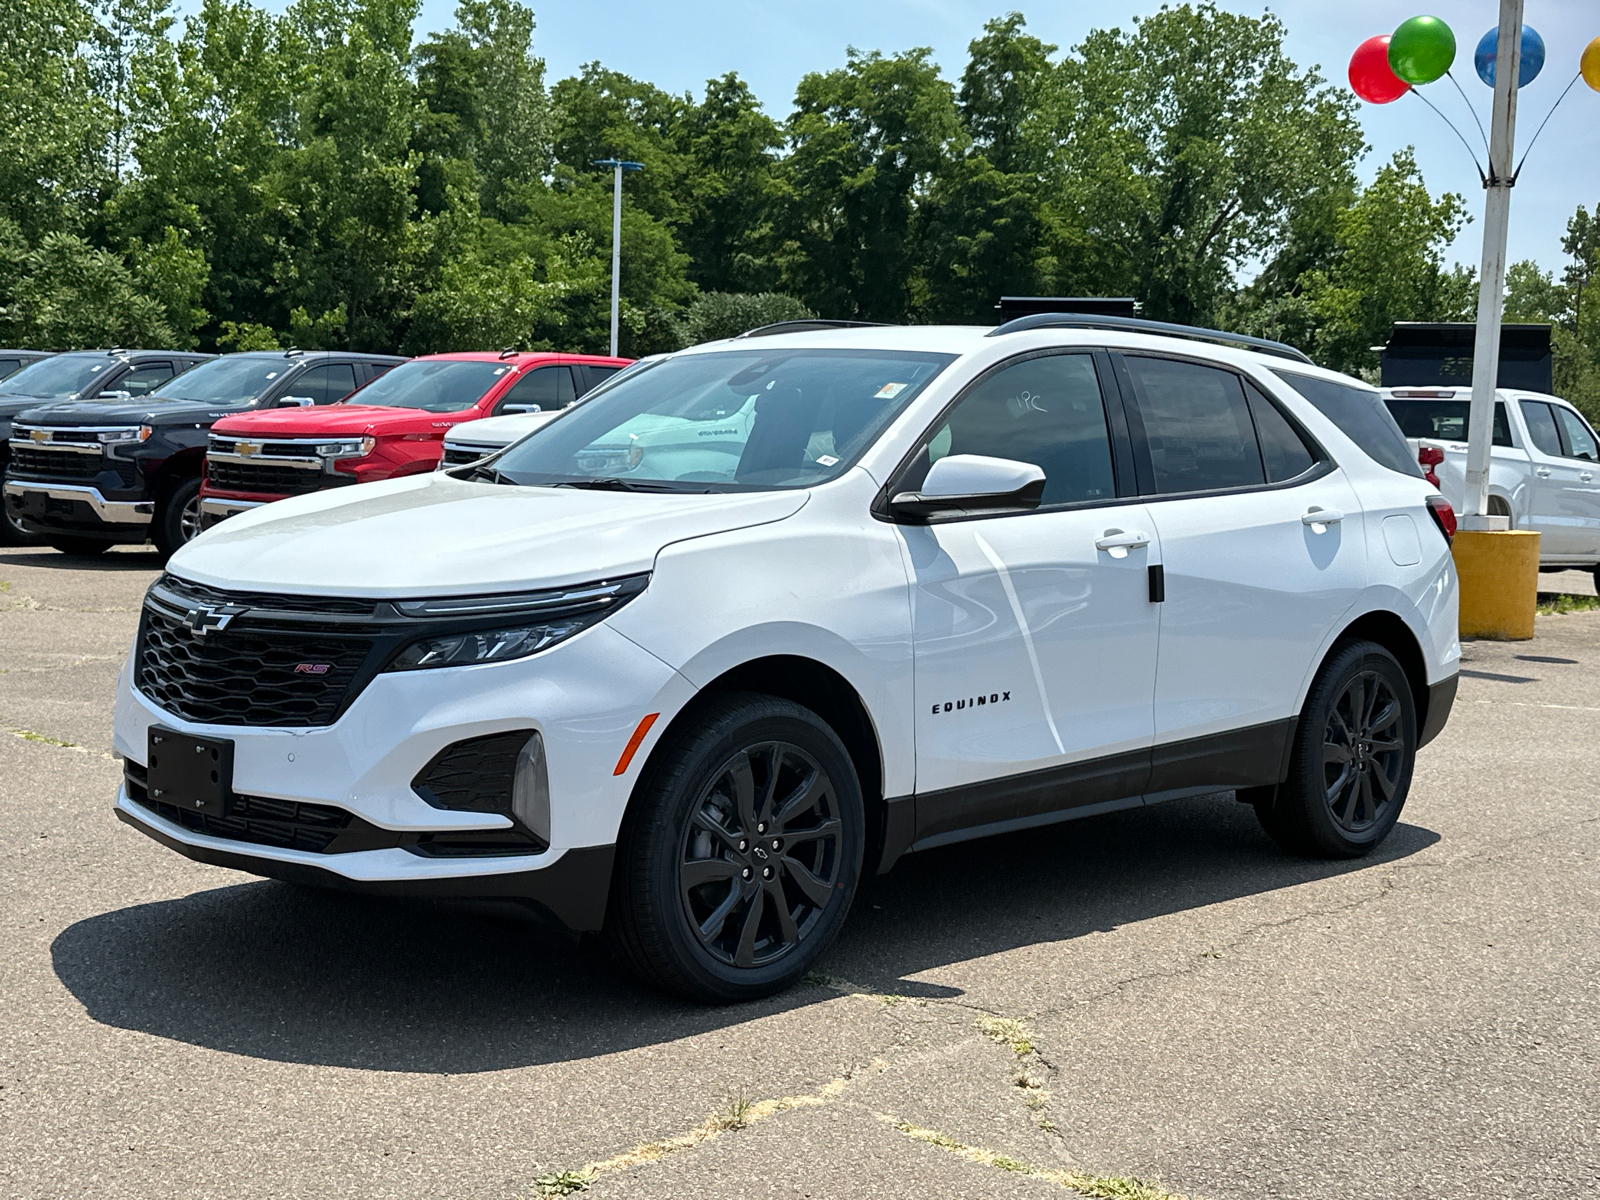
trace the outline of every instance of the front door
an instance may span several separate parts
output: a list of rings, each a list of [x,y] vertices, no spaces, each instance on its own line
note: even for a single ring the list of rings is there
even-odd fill
[[[1358,598],[1366,577],[1366,548],[1358,499],[1341,471],[1321,456],[1281,409],[1252,384],[1230,371],[1185,361],[1130,355],[1123,359],[1136,401],[1135,418],[1143,426],[1152,525],[1160,540],[1165,585],[1155,697],[1151,792],[1192,785],[1238,786],[1277,781],[1289,720],[1325,640]]]
[[[916,490],[931,463],[948,454],[976,454],[1034,463],[1046,472],[1045,496],[1038,511],[902,527],[914,588],[918,839],[923,841],[978,826],[1043,817],[1060,810],[1137,795],[1143,790],[1152,726],[1158,605],[1151,602],[1149,566],[1160,561],[1146,507],[1120,499],[1106,408],[1093,354],[1051,352],[1006,364],[982,379],[939,423],[893,491]]]
[[[1586,489],[1592,487],[1595,465],[1570,457],[1557,416],[1566,414],[1564,408],[1541,401],[1523,400],[1518,403],[1530,436],[1529,454],[1533,475],[1531,483],[1533,527],[1541,533],[1540,557],[1552,558],[1579,557],[1595,553],[1600,536],[1597,532],[1592,500]]]

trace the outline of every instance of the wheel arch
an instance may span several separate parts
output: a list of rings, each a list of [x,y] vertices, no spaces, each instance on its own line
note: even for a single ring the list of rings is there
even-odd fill
[[[861,785],[866,819],[866,842],[862,868],[869,873],[876,869],[884,852],[888,817],[884,785],[883,753],[878,730],[861,695],[843,674],[823,662],[802,655],[776,654],[741,662],[711,679],[674,715],[656,740],[637,778],[622,820],[626,819],[659,757],[680,731],[691,724],[708,700],[731,693],[756,693],[788,700],[812,711],[835,731],[849,754]]]
[[[1382,646],[1395,656],[1405,673],[1414,701],[1417,730],[1426,728],[1430,696],[1426,659],[1416,635],[1401,616],[1387,609],[1378,609],[1364,613],[1352,621],[1338,634],[1318,665],[1315,677],[1344,646],[1353,641],[1371,641]]]
[[[167,457],[156,472],[152,484],[152,498],[158,502],[162,501],[169,490],[188,479],[201,477],[206,452],[204,447],[192,447],[176,451]]]

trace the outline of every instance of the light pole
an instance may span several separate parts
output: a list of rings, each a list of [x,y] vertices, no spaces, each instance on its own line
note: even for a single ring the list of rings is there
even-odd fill
[[[641,163],[616,159],[593,160],[593,165],[614,168],[614,193],[611,302],[610,317],[610,357],[617,357],[618,343],[620,280],[620,245],[621,223],[622,179],[624,171],[641,171],[645,166]]]

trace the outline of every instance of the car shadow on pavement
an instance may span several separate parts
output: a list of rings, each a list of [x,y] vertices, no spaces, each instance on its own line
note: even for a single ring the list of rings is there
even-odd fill
[[[136,551],[111,551],[95,556],[67,555],[48,547],[12,547],[0,552],[0,566],[20,566],[56,570],[97,573],[159,570],[163,564],[162,555],[151,547]]]
[[[469,1073],[583,1058],[672,1041],[832,998],[836,991],[812,982],[767,1000],[717,1010],[664,998],[634,983],[597,943],[569,946],[524,923],[473,909],[381,900],[260,880],[92,916],[67,928],[51,944],[56,976],[98,1022],[217,1050],[278,1061],[422,1073]],[[908,857],[890,874],[867,882],[840,940],[818,970],[874,992],[930,997],[958,996],[956,988],[907,978],[931,969],[1028,945],[1066,941],[1097,931],[1351,872],[1372,871],[1438,842],[1434,832],[1401,823],[1375,856],[1336,864],[1285,857],[1259,831],[1249,809],[1223,794],[955,846]]]

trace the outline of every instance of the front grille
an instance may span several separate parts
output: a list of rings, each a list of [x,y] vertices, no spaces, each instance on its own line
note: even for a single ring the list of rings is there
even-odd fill
[[[190,721],[207,724],[294,727],[331,724],[341,712],[374,647],[371,636],[313,629],[270,628],[212,630],[203,635],[147,604],[141,625],[136,687],[160,708]]]
[[[412,789],[432,806],[445,809],[504,813],[509,815],[518,754],[534,732],[525,729],[473,738],[454,743],[438,753],[413,780]]]
[[[165,574],[157,582],[158,587],[187,603],[216,607],[232,605],[283,612],[323,615],[374,617],[376,602],[372,600],[279,594],[225,591]]]
[[[129,760],[125,765],[125,781],[129,798],[140,806],[192,832],[259,845],[318,853],[331,853],[376,848],[373,843],[394,845],[398,838],[359,819],[346,810],[318,804],[235,794],[227,816],[217,817],[148,798],[146,768]]]
[[[92,479],[106,467],[103,455],[81,453],[22,445],[11,445],[10,470],[13,475],[50,479],[64,479],[85,480]]]
[[[280,495],[304,494],[320,490],[326,482],[321,471],[262,463],[243,464],[209,459],[207,463],[208,482],[215,488],[241,492]]]
[[[495,452],[496,448],[492,447],[476,448],[466,448],[446,447],[443,454],[443,462],[448,467],[458,466],[477,461],[482,458]]]

